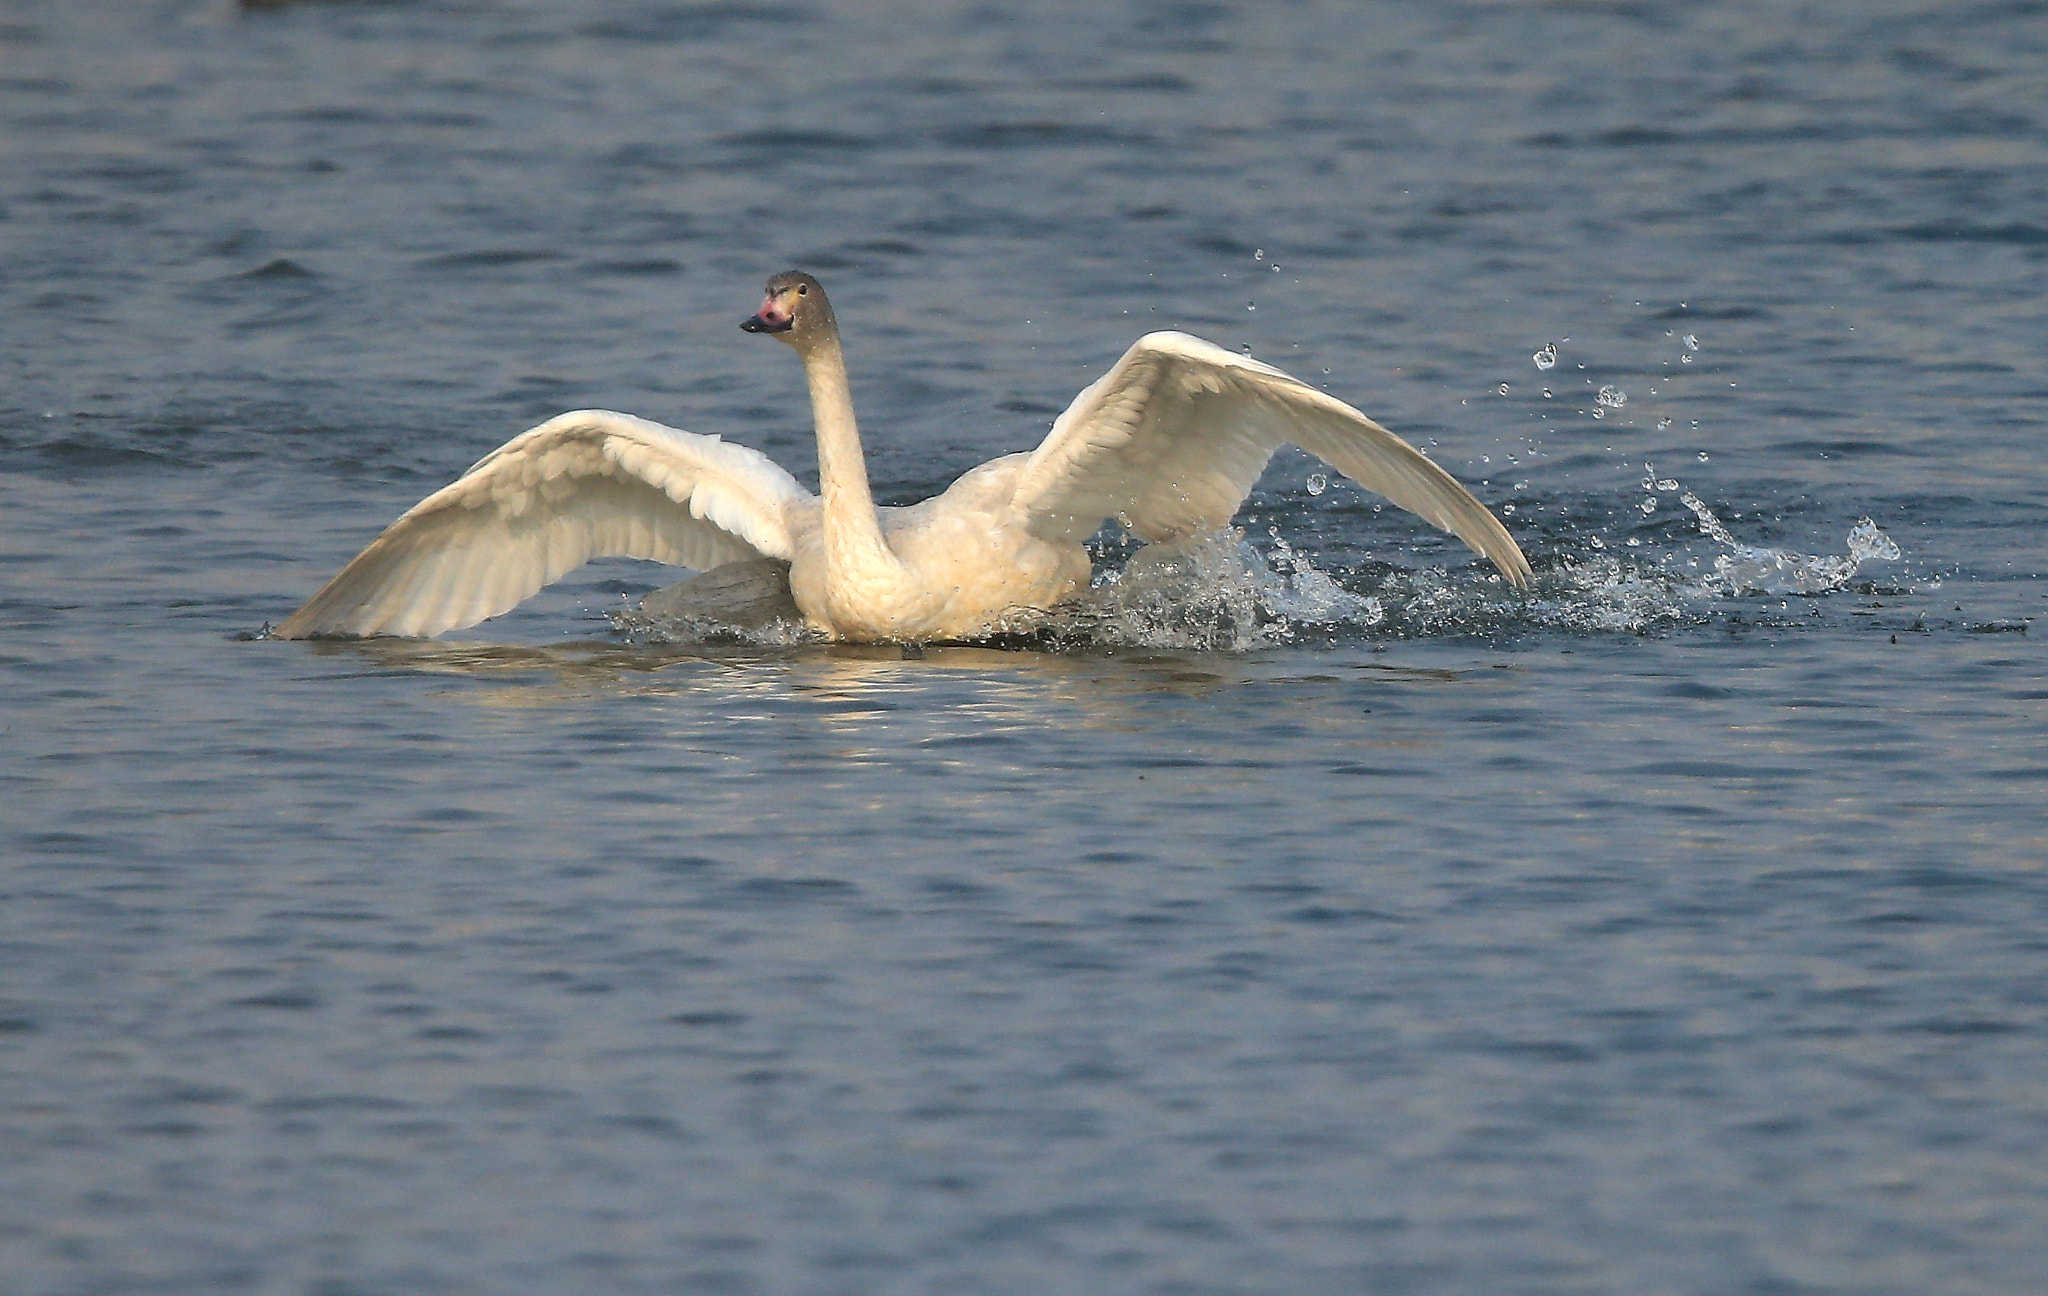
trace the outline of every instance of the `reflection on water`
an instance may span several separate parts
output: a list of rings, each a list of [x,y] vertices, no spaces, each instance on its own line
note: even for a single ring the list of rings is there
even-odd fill
[[[671,697],[709,715],[770,696],[853,719],[874,718],[879,707],[916,713],[941,728],[990,732],[989,726],[1093,725],[1128,729],[1139,722],[1133,705],[1155,695],[1201,700],[1261,687],[1280,700],[1296,689],[1360,678],[1412,686],[1451,686],[1492,678],[1498,673],[1410,666],[1345,655],[1322,666],[1341,673],[1303,675],[1295,653],[1224,655],[1151,649],[1036,651],[938,644],[912,650],[893,645],[813,644],[769,647],[729,644],[623,644],[593,640],[534,646],[376,638],[364,640],[320,640],[276,649],[356,661],[379,671],[459,677],[483,686],[447,695],[469,704],[498,708],[581,706],[603,699]]]

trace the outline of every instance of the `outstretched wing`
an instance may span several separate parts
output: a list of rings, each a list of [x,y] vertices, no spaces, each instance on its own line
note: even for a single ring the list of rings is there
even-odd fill
[[[1079,541],[1112,516],[1147,541],[1172,540],[1227,525],[1278,446],[1291,443],[1315,455],[1361,485],[1461,539],[1520,587],[1530,584],[1531,570],[1515,541],[1492,514],[1446,471],[1353,407],[1272,367],[1179,332],[1159,332],[1140,338],[1110,372],[1080,393],[1020,471],[1014,502],[1034,532],[1050,540]]]
[[[789,504],[811,498],[787,472],[757,451],[608,410],[565,413],[511,440],[399,518],[274,632],[283,639],[323,635],[429,635],[470,625],[509,609],[593,557],[627,556],[704,569],[740,559],[791,557]]]

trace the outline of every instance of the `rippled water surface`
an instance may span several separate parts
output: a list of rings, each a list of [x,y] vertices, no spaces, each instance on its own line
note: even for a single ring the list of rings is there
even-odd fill
[[[941,3],[19,0],[0,12],[0,1271],[23,1296],[105,1293],[2035,1293],[2048,1237],[2048,750],[2041,424],[2048,379],[2048,11],[2036,3]],[[564,408],[613,407],[757,446],[810,475],[808,409],[790,356],[735,329],[767,274],[796,265],[827,280],[844,324],[879,495],[920,499],[972,463],[1034,443],[1070,396],[1148,328],[1182,327],[1321,383],[1428,449],[1503,516],[1540,574],[1532,597],[1509,594],[1455,545],[1288,451],[1227,536],[1165,571],[1104,542],[1095,619],[1048,644],[928,650],[682,642],[614,620],[662,572],[601,563],[508,617],[436,642],[286,643],[257,639],[394,516],[511,434]]]

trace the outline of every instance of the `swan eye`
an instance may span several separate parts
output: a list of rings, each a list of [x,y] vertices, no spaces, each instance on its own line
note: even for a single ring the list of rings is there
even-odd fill
[[[806,296],[808,291],[807,285],[799,285],[796,291],[799,296]]]

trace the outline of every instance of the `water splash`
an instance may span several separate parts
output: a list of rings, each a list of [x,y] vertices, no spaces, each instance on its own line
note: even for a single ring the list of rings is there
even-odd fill
[[[1273,529],[1270,555],[1261,555],[1236,528],[1174,546],[1155,545],[1139,550],[1123,567],[1103,570],[1086,596],[1051,613],[1043,631],[1057,646],[1142,647],[1240,652],[1293,641],[1302,633],[1344,625],[1366,627],[1385,621],[1386,611],[1380,599],[1352,593],[1277,535]]]
[[[1708,587],[1716,592],[1732,595],[1757,594],[1817,594],[1844,587],[1865,562],[1898,560],[1904,552],[1868,516],[1857,521],[1846,537],[1846,555],[1809,555],[1745,544],[1737,540],[1699,497],[1688,490],[1679,499],[1694,514],[1701,531],[1729,551],[1715,557]]]
[[[1619,632],[1641,634],[1662,626],[1703,619],[1692,600],[1665,574],[1613,555],[1597,537],[1590,537],[1591,555],[1567,558],[1539,576],[1535,595],[1515,603],[1476,598],[1466,577],[1435,571],[1398,575],[1388,582],[1388,629],[1404,635],[1474,634],[1535,629],[1579,634]]]
[[[1818,595],[1845,587],[1866,563],[1898,561],[1903,552],[1869,517],[1849,529],[1843,554],[1806,554],[1743,543],[1699,496],[1644,462],[1639,495],[1629,512],[1652,516],[1674,492],[1701,534],[1723,551],[1708,558],[1671,550],[1657,540],[1671,522],[1647,523],[1625,539],[1600,533],[1597,512],[1539,541],[1542,568],[1534,592],[1516,592],[1471,564],[1415,569],[1368,561],[1355,568],[1326,571],[1272,527],[1256,546],[1237,528],[1175,546],[1151,545],[1130,552],[1107,543],[1091,588],[1075,601],[1047,612],[1022,613],[995,642],[1052,651],[1130,648],[1239,652],[1346,637],[1391,639],[1560,632],[1568,634],[1644,633],[1715,620],[1725,599],[1759,595]],[[614,626],[639,643],[718,642],[773,646],[817,641],[818,636],[791,621],[753,629],[648,617],[638,611],[614,613]]]
[[[1896,561],[1903,553],[1869,517],[1859,520],[1847,535],[1844,555],[1811,555],[1744,544],[1697,496],[1645,465],[1644,490],[1681,490],[1680,500],[1693,514],[1702,533],[1725,549],[1703,573],[1697,561],[1676,553],[1654,558],[1633,535],[1619,554],[1597,533],[1554,541],[1558,562],[1539,576],[1536,593],[1522,604],[1458,605],[1455,579],[1441,574],[1391,580],[1381,592],[1389,604],[1388,629],[1405,634],[1432,634],[1532,628],[1577,633],[1651,633],[1661,628],[1712,621],[1720,613],[1716,605],[1729,598],[1757,595],[1817,595],[1844,588],[1866,563]],[[1487,618],[1502,618],[1496,628]],[[1641,504],[1657,505],[1654,496]]]

